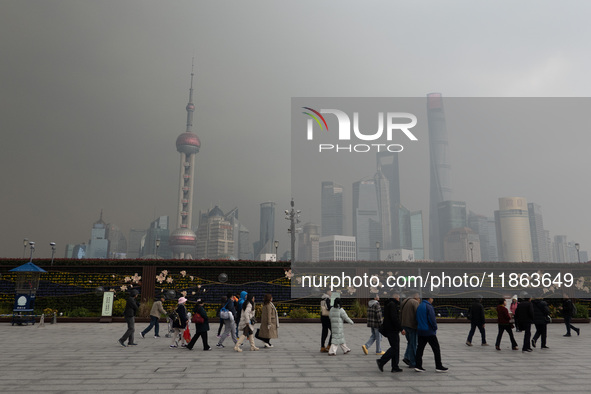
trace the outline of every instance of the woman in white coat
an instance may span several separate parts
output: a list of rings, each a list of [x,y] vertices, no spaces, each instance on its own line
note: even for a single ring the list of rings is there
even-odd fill
[[[343,322],[351,324],[355,323],[350,319],[345,311],[341,306],[341,302],[340,298],[336,298],[329,314],[331,324],[332,338],[332,342],[328,354],[330,356],[335,356],[339,345],[340,345],[345,355],[352,350],[347,347],[344,335]]]
[[[254,295],[249,294],[246,299],[242,306],[242,311],[238,328],[240,336],[234,348],[234,350],[238,352],[242,352],[241,346],[245,339],[249,340],[251,346],[250,351],[256,351],[260,349],[255,346],[254,337],[255,308],[254,299]]]

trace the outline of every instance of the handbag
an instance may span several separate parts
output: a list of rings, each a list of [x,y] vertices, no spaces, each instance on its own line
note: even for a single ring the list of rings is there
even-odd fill
[[[251,325],[255,325],[256,323],[256,317],[255,319],[254,317],[250,319],[250,323]]]
[[[183,333],[183,338],[186,340],[184,341],[190,342],[191,340],[190,328],[186,328]]]
[[[546,315],[545,318],[545,322],[548,323],[552,323],[552,319],[550,315]]]
[[[196,324],[203,324],[204,322],[204,318],[198,313],[194,313],[196,314],[193,314],[191,321]]]

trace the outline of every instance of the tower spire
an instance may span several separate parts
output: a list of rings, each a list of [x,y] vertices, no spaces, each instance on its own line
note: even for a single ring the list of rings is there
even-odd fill
[[[193,118],[193,113],[195,109],[195,105],[193,103],[193,89],[194,67],[194,57],[192,60],[191,78],[190,87],[189,101],[186,107],[187,115],[187,125],[186,132],[192,132]]]

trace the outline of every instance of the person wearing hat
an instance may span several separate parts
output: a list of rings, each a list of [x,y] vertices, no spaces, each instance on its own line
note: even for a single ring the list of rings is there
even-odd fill
[[[173,320],[173,328],[172,339],[170,347],[174,348],[178,347],[178,340],[181,335],[183,330],[187,328],[188,325],[187,312],[185,304],[188,300],[184,297],[180,297],[178,300],[178,304],[175,310],[176,316]]]
[[[136,299],[140,293],[134,289],[130,294],[129,298],[127,299],[126,304],[124,311],[124,317],[127,324],[127,330],[124,334],[118,341],[120,345],[124,347],[138,345],[134,342],[135,322],[135,315],[139,308]],[[125,343],[126,339],[128,342],[127,346]]]
[[[202,337],[203,349],[204,351],[208,351],[212,349],[208,344],[208,338],[207,331],[209,331],[209,325],[207,313],[203,306],[204,303],[202,299],[198,299],[195,307],[193,311],[193,315],[199,314],[203,319],[203,323],[195,323],[195,333],[189,343],[186,347],[188,350],[192,350],[195,344],[199,337]]]

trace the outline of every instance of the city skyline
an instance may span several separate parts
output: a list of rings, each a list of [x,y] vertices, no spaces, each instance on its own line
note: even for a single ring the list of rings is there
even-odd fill
[[[240,207],[241,221],[254,235],[259,233],[259,204],[273,200],[279,213],[288,208],[292,196],[304,222],[320,222],[319,207],[308,206],[302,190],[290,190],[290,97],[405,97],[423,97],[429,92],[441,92],[445,97],[588,97],[591,86],[586,71],[591,63],[583,33],[590,29],[584,19],[586,4],[557,16],[553,6],[538,4],[533,15],[530,6],[499,2],[494,5],[450,4],[378,4],[361,8],[354,2],[340,2],[338,9],[329,4],[304,3],[316,8],[312,16],[301,5],[234,2],[229,5],[200,3],[164,4],[131,1],[116,5],[82,1],[69,4],[49,0],[31,7],[28,2],[5,2],[0,20],[0,41],[5,49],[0,65],[4,76],[0,104],[0,158],[1,212],[0,254],[4,257],[22,257],[23,237],[36,242],[35,257],[51,257],[49,242],[57,242],[57,257],[68,243],[88,242],[91,228],[102,208],[105,222],[117,225],[128,239],[129,229],[145,229],[160,216],[170,216],[172,228],[177,205],[178,159],[173,140],[182,132],[191,59],[195,57],[195,129],[205,149],[196,158],[196,186],[193,210]],[[591,238],[585,202],[588,135],[586,122],[555,124],[555,132],[509,134],[477,125],[470,131],[457,129],[447,115],[449,106],[445,103],[454,199],[466,201],[469,210],[489,217],[498,206],[498,197],[522,196],[544,208],[544,226],[553,236],[564,235],[588,251]],[[411,211],[422,210],[426,221],[428,189],[425,148],[409,146],[400,156],[402,204]],[[275,229],[280,254],[289,248],[286,220],[276,214]],[[341,22],[354,18],[360,28],[356,33],[343,28]],[[396,11],[409,16],[393,24],[386,15]],[[319,183],[313,185],[308,194],[319,200]],[[506,26],[501,32],[491,15],[502,18]],[[354,171],[357,181],[376,172]],[[528,173],[527,181],[511,172],[516,168]],[[522,36],[524,22],[533,35]],[[330,179],[348,188],[349,181]],[[500,11],[511,5],[512,15]],[[470,12],[473,18],[458,18]],[[558,28],[548,31],[549,22]]]

